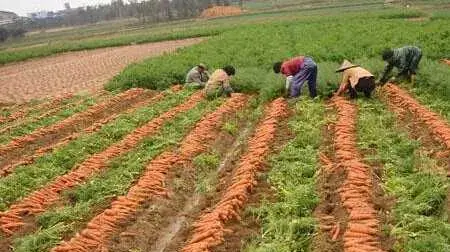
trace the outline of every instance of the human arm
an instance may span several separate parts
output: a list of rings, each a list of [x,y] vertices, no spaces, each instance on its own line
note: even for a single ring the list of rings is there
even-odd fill
[[[292,86],[293,76],[288,76],[286,77],[285,88],[285,96],[288,96],[289,95],[290,87]]]
[[[342,95],[348,87],[349,83],[349,76],[345,71],[343,74],[343,77],[339,88],[336,93],[337,97],[338,96]]]
[[[394,66],[392,63],[388,62],[386,65],[382,74],[379,82],[382,84],[385,84],[387,82],[388,78],[388,77]]]

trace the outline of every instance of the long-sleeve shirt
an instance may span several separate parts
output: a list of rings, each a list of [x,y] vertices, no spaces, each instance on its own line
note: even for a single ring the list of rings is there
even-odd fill
[[[382,74],[381,81],[383,82],[387,81],[389,73],[391,72],[394,67],[396,67],[401,75],[402,74],[406,73],[408,70],[414,72],[417,70],[415,69],[410,69],[418,66],[410,63],[413,59],[421,56],[421,51],[418,47],[410,46],[406,46],[392,50],[394,51],[393,57],[389,60],[388,60],[384,70]]]
[[[230,90],[231,88],[230,84],[231,78],[223,69],[219,69],[214,72],[213,73],[207,83],[204,89],[206,94],[211,93],[221,88],[224,90]]]
[[[286,76],[293,76],[297,74],[301,69],[303,65],[304,61],[304,56],[298,56],[300,57],[296,57],[284,62],[283,63],[281,67],[281,73]]]
[[[372,74],[367,70],[361,67],[355,67],[344,70],[343,73],[342,80],[338,91],[337,94],[338,95],[342,94],[347,89],[349,85],[354,88],[358,83],[361,78],[368,77],[373,77],[373,74]]]
[[[193,83],[204,84],[208,81],[209,77],[209,75],[207,71],[201,72],[198,69],[198,67],[193,67],[188,73],[186,77],[186,83]]]

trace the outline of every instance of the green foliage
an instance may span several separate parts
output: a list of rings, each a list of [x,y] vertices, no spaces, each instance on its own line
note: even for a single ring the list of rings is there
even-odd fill
[[[186,72],[197,62],[204,62],[214,69],[230,64],[236,66],[238,72],[232,83],[236,90],[244,92],[253,92],[260,91],[262,96],[267,100],[281,94],[284,84],[280,76],[273,74],[272,69],[273,62],[297,55],[310,55],[319,63],[319,92],[326,95],[332,87],[327,84],[327,80],[336,86],[337,75],[334,71],[343,59],[373,59],[381,63],[380,52],[386,47],[398,47],[409,44],[421,47],[426,59],[435,60],[450,54],[450,46],[447,42],[450,34],[446,28],[449,24],[448,20],[438,20],[430,22],[412,22],[401,19],[384,19],[379,17],[382,13],[378,15],[365,15],[352,13],[339,16],[328,16],[317,18],[283,21],[274,21],[269,24],[260,24],[244,25],[239,28],[224,32],[219,36],[211,38],[205,43],[179,50],[179,54],[149,59],[141,63],[130,66],[106,85],[107,90],[124,89],[135,87],[144,87],[154,89],[166,89],[170,83],[182,83]],[[376,72],[381,72],[382,64],[376,64],[380,68],[368,70]]]
[[[0,65],[13,62],[21,61],[32,58],[42,57],[65,52],[86,50],[109,47],[155,42],[200,37],[216,35],[220,32],[220,29],[192,29],[190,30],[186,30],[166,33],[152,34],[153,33],[135,35],[121,36],[110,38],[99,38],[87,40],[63,41],[36,47],[26,48],[15,50],[8,50],[0,51]]]
[[[0,179],[0,209],[4,210],[9,204],[30,192],[44,185],[55,177],[63,174],[72,169],[74,165],[81,162],[90,155],[104,150],[113,143],[118,141],[137,127],[139,127],[153,118],[182,102],[191,92],[184,91],[174,94],[168,90],[168,96],[158,103],[139,109],[135,112],[130,114],[122,115],[112,122],[103,126],[101,130],[93,134],[84,135],[64,146],[38,159],[32,164],[19,167],[10,175]]]
[[[216,180],[216,170],[220,163],[220,156],[216,153],[203,153],[193,159],[193,163],[196,171],[196,192],[201,193],[206,193],[212,191],[214,188],[214,183]]]
[[[278,202],[263,202],[261,207],[252,210],[262,224],[262,235],[251,242],[245,251],[308,251],[309,246],[315,230],[316,223],[311,214],[319,201],[315,188],[315,176],[318,165],[317,155],[321,142],[321,131],[324,124],[324,109],[323,104],[314,101],[307,100],[296,103],[296,114],[289,124],[296,137],[286,145],[279,155],[272,158],[270,163],[272,168],[268,178],[272,186],[276,189]]]
[[[384,185],[387,195],[395,197],[397,200],[392,212],[394,219],[394,225],[389,232],[396,240],[393,251],[413,251],[417,252],[434,251],[444,252],[450,250],[450,224],[448,224],[444,213],[445,201],[449,184],[447,178],[433,171],[438,167],[431,167],[423,168],[419,160],[430,157],[418,157],[419,142],[409,139],[407,133],[396,128],[394,116],[379,102],[375,100],[368,101],[360,101],[359,138],[360,148],[368,153],[375,153],[366,156],[367,162],[382,162],[384,169]],[[434,162],[425,162],[430,165]],[[376,153],[370,151],[375,149]]]
[[[83,100],[81,104],[71,104],[71,106],[67,107],[53,115],[46,117],[34,122],[30,122],[22,124],[17,127],[15,127],[8,131],[0,135],[0,144],[5,144],[13,139],[13,138],[23,136],[31,133],[35,130],[39,128],[49,126],[55,123],[87,109],[96,103],[96,100],[91,97],[88,97]],[[27,115],[27,118],[31,118],[33,115]]]
[[[92,218],[95,213],[93,209],[101,210],[109,206],[109,202],[116,197],[125,194],[133,184],[142,174],[148,162],[166,149],[176,146],[182,139],[197,121],[201,119],[204,114],[211,111],[223,101],[219,99],[212,102],[203,102],[199,104],[195,108],[177,116],[172,120],[165,123],[159,133],[155,136],[147,138],[134,149],[125,155],[121,157],[111,160],[107,170],[103,173],[97,175],[85,183],[71,190],[64,193],[66,200],[72,201],[72,204],[68,204],[60,208],[57,207],[38,216],[38,223],[41,229],[36,233],[28,235],[24,239],[29,240],[33,240],[45,233],[55,225],[66,225],[73,224],[67,228],[54,233],[58,234],[39,244],[34,244],[36,247],[29,247],[30,243],[24,243],[21,238],[15,242],[15,248],[24,251],[29,248],[32,251],[45,251],[50,245],[61,241],[62,235],[69,235],[75,233],[80,227],[85,222]],[[205,158],[201,163],[206,164],[214,160],[211,158]]]

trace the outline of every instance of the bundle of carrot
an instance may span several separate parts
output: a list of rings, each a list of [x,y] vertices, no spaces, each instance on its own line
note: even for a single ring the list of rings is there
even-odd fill
[[[446,148],[450,150],[450,125],[436,113],[431,111],[420,104],[412,97],[408,93],[397,86],[393,84],[387,83],[383,88],[383,92],[386,94],[387,98],[386,100],[393,109],[402,110],[411,112],[414,116],[416,118],[425,124],[429,129],[432,134],[438,138],[444,144]]]
[[[373,203],[371,169],[361,161],[358,152],[356,140],[356,123],[357,111],[356,106],[349,101],[342,97],[334,97],[332,101],[337,110],[338,116],[335,126],[335,138],[334,140],[335,154],[337,164],[335,169],[342,169],[346,172],[347,176],[343,184],[338,190],[342,204],[348,215],[347,225],[343,237],[344,251],[349,252],[358,252],[362,251],[369,252],[373,252],[384,251],[380,248],[379,233],[379,229],[380,223]],[[339,233],[333,235],[337,237]]]
[[[145,138],[157,132],[163,125],[166,121],[171,119],[178,114],[193,108],[204,98],[201,92],[196,92],[189,100],[157,117],[141,127],[136,129],[119,142],[112,145],[102,152],[93,155],[81,164],[74,170],[64,175],[57,178],[43,188],[32,193],[20,201],[11,206],[10,209],[0,215],[0,229],[7,234],[11,234],[21,226],[23,225],[22,220],[22,215],[31,215],[42,212],[49,206],[58,200],[61,192],[79,184],[87,179],[100,170],[106,168],[109,160],[119,156],[129,151]]]
[[[276,131],[281,120],[288,116],[288,108],[284,99],[279,98],[271,103],[266,113],[265,117],[256,130],[255,133],[248,143],[248,149],[245,155],[241,159],[237,168],[233,175],[231,184],[219,202],[212,211],[201,216],[199,221],[194,224],[195,229],[192,237],[188,243],[182,250],[184,252],[191,252],[210,251],[211,248],[222,243],[224,239],[224,233],[230,230],[225,229],[226,222],[234,218],[239,220],[239,212],[244,206],[247,201],[252,189],[257,183],[256,175],[258,171],[263,165],[265,160],[271,149],[270,147],[274,140]]]
[[[122,113],[120,112],[114,113],[110,116],[100,121],[95,123],[91,126],[79,132],[75,132],[61,140],[53,144],[48,145],[40,148],[35,151],[33,155],[22,157],[18,160],[11,162],[10,159],[8,164],[0,168],[0,177],[4,177],[13,171],[16,167],[33,163],[36,159],[51,151],[64,145],[76,139],[82,135],[88,133],[93,133],[101,129],[103,125],[104,125],[116,119],[122,114],[126,114],[131,113],[136,110],[136,109],[158,101],[164,97],[164,93],[159,93],[150,99],[137,103]]]
[[[21,148],[28,144],[34,143],[39,139],[48,135],[56,132],[67,127],[74,127],[79,122],[91,118],[95,115],[100,113],[106,108],[110,108],[117,104],[125,101],[134,99],[142,94],[146,91],[143,89],[131,89],[127,91],[118,95],[103,103],[95,105],[84,112],[76,114],[58,123],[52,125],[48,127],[41,128],[36,130],[32,133],[21,137],[16,138],[9,143],[3,146],[0,146],[0,155],[4,155],[8,152]]]
[[[88,223],[86,228],[69,241],[65,242],[51,250],[53,252],[67,252],[78,251],[82,252],[101,251],[107,251],[106,244],[112,235],[120,228],[120,224],[125,223],[134,215],[142,204],[153,197],[162,196],[166,196],[167,192],[164,183],[168,172],[170,168],[178,165],[184,165],[192,161],[195,156],[206,150],[209,144],[214,140],[216,133],[226,116],[244,107],[249,97],[239,94],[235,94],[215,111],[209,114],[202,119],[182,142],[178,153],[169,151],[164,152],[150,162],[136,184],[129,191],[126,196],[120,197],[112,203],[111,207],[95,217]]]

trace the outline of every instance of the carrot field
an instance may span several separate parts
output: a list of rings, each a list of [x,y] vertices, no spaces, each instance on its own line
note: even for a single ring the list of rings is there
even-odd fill
[[[214,22],[201,43],[130,65],[105,85],[106,90],[88,94],[71,94],[20,104],[0,104],[0,252],[144,252],[200,252],[204,251],[283,252],[309,251],[326,252],[355,252],[386,251],[405,252],[450,251],[450,71],[450,18],[438,9],[407,9],[372,7],[362,10],[357,7],[340,9],[251,14],[203,22]],[[378,76],[384,67],[379,53],[383,48],[401,46],[407,44],[421,46],[424,54],[415,84],[394,81],[377,88],[372,98],[327,97],[336,88],[340,77],[335,70],[344,58],[360,64]],[[271,71],[273,61],[296,55],[309,55],[318,61],[318,98],[310,99],[306,91],[296,103],[282,97],[284,80]],[[194,64],[202,62],[214,69],[228,63],[236,66],[237,73],[231,84],[237,92],[230,97],[207,101],[201,91],[182,87],[184,73]]]

